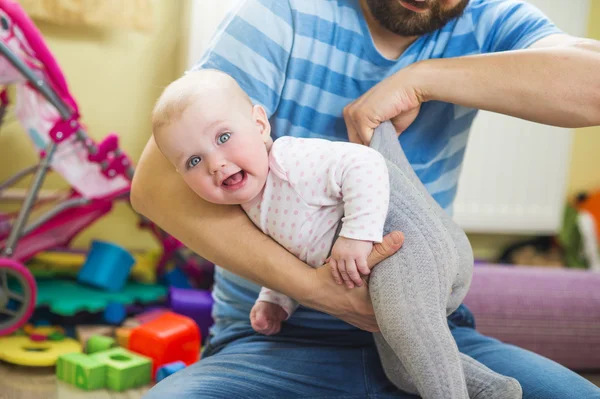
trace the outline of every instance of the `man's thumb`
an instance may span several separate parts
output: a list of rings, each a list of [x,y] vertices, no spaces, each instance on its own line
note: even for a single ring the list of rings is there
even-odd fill
[[[402,245],[404,240],[404,234],[398,231],[393,231],[384,237],[382,242],[374,245],[371,253],[367,259],[369,269],[371,269],[377,264],[388,257],[392,255],[399,250]]]

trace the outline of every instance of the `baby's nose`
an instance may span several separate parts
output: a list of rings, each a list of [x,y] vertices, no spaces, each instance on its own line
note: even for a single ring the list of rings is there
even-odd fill
[[[218,172],[219,170],[223,169],[226,165],[226,161],[223,159],[215,159],[211,161],[210,166],[210,170],[212,174],[214,174]]]

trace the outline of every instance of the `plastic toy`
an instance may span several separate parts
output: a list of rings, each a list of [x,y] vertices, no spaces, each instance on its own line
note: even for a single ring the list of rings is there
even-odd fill
[[[176,362],[170,363],[160,367],[157,371],[156,378],[156,382],[158,382],[180,370],[184,369],[186,367],[185,363],[181,362],[182,361],[178,361]]]
[[[103,317],[105,322],[112,325],[117,325],[121,324],[126,317],[127,313],[125,307],[121,304],[117,302],[110,302],[106,307],[104,311]]]
[[[88,339],[86,346],[86,353],[91,354],[107,350],[117,346],[114,338],[106,336],[98,335],[94,335]]]
[[[199,360],[201,336],[200,330],[194,321],[188,317],[176,314],[171,312],[168,312],[149,322],[134,328],[129,339],[129,349],[153,359],[152,377],[154,377],[158,368],[163,365],[177,361],[183,361],[187,366]]]
[[[134,168],[128,156],[120,149],[118,136],[112,133],[97,143],[91,138],[82,124],[78,106],[56,61],[46,45],[38,29],[15,0],[0,0],[0,117],[4,115],[9,103],[7,85],[15,86],[16,100],[15,114],[39,154],[40,162],[16,174],[0,185],[0,193],[29,175],[33,175],[30,186],[18,213],[0,215],[0,287],[0,336],[14,332],[29,320],[36,303],[36,283],[31,273],[24,264],[38,253],[55,248],[67,248],[77,234],[110,211],[116,201],[128,201]],[[198,263],[189,254],[181,251],[186,247],[141,216],[139,226],[153,233],[162,245],[160,258],[156,265],[159,276],[167,265],[176,255],[182,268],[193,267]],[[46,175],[51,171],[57,172],[70,186],[52,208],[30,221],[30,215],[45,201],[37,197]]]
[[[60,341],[66,338],[64,334],[57,331],[48,335],[48,340],[55,341]]]
[[[191,318],[197,323],[201,330],[201,335],[203,338],[208,337],[209,329],[214,323],[211,313],[214,301],[210,291],[170,287],[169,292],[168,301],[172,310],[177,313]]]
[[[123,391],[148,384],[151,380],[152,361],[148,358],[122,348],[115,348],[110,350],[99,352],[89,356],[101,363],[106,365],[106,388],[115,391]]]
[[[121,328],[117,328],[115,331],[115,335],[117,342],[119,346],[124,348],[127,349],[129,348],[129,341],[132,329],[133,328],[122,327]]]
[[[122,348],[116,348],[89,355],[78,353],[65,354],[58,359],[56,372],[58,379],[64,381],[84,390],[92,390],[105,388],[115,391],[123,391],[145,385],[150,382],[151,360]]]
[[[140,313],[134,316],[133,318],[138,325],[144,324],[153,320],[154,320],[163,314],[168,312],[169,310],[165,308],[156,308],[154,309],[150,309],[146,311]]]
[[[35,277],[76,277],[80,271],[86,260],[89,253],[77,250],[70,250],[57,248],[40,253],[34,256],[28,263],[28,268]],[[156,269],[160,255],[157,250],[140,253],[132,253],[135,262],[130,272],[130,277],[138,282],[148,284],[153,284],[157,282],[156,273]]]
[[[93,241],[91,247],[88,257],[78,276],[78,281],[92,286],[114,292],[120,291],[124,286],[126,282],[130,271],[135,262],[134,258],[129,252],[117,245],[111,243],[99,241]]]
[[[82,353],[82,346],[78,341],[68,338],[58,341],[51,341],[47,340],[39,342],[32,341],[27,336],[10,336],[0,338],[0,360],[19,365],[37,367],[46,367],[55,365],[59,356],[70,353]]]
[[[60,356],[57,362],[56,374],[58,379],[75,386],[81,389],[90,391],[104,388],[106,379],[106,365],[99,360],[87,355],[80,353],[71,353]]]
[[[121,292],[110,292],[85,286],[71,280],[47,279],[37,279],[37,286],[38,290],[37,307],[47,306],[52,313],[61,316],[73,316],[79,312],[86,311],[92,313],[102,312],[106,317],[105,310],[110,303],[127,304],[139,303],[150,304],[159,301],[167,297],[167,288],[157,285],[149,285],[132,282],[128,283]]]
[[[75,327],[76,337],[83,347],[87,347],[87,344],[90,338],[94,336],[99,336],[112,337],[115,330],[114,326],[96,325],[81,325]]]
[[[23,327],[23,331],[28,335],[38,334],[39,335],[49,336],[55,333],[60,333],[65,334],[64,328],[60,326],[38,326],[40,325],[35,326],[32,324],[27,324]]]

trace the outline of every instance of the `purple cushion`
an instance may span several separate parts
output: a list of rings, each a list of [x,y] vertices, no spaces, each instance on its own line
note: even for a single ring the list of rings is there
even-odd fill
[[[532,267],[491,265],[475,266],[472,285],[464,302],[475,315],[476,327],[481,333],[535,352],[574,370],[600,369],[600,274],[582,270],[541,267]]]

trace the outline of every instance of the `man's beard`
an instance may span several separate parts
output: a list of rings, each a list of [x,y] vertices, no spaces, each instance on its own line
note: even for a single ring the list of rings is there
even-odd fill
[[[469,1],[470,0],[462,0],[452,8],[448,9],[444,9],[438,0],[427,0],[423,3],[410,0],[403,0],[407,3],[418,6],[425,3],[429,8],[427,12],[420,13],[409,10],[402,6],[398,0],[365,0],[374,18],[386,29],[400,36],[419,36],[433,32],[445,26],[449,21],[462,15]]]

